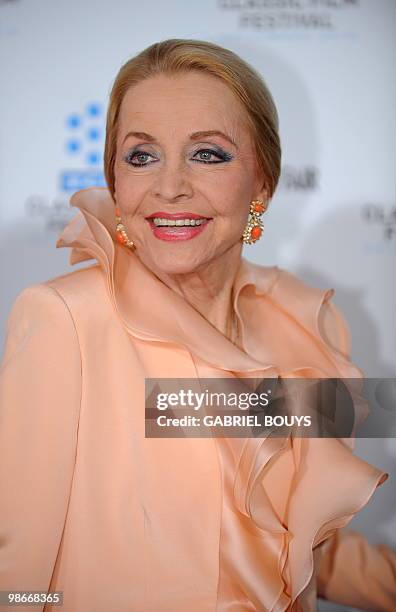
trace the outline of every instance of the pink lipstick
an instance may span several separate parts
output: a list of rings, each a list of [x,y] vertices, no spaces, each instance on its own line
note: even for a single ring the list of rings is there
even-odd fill
[[[159,239],[167,241],[182,240],[188,240],[193,238],[203,232],[205,228],[212,219],[198,214],[185,211],[174,213],[170,213],[163,211],[156,211],[146,218],[155,237]]]

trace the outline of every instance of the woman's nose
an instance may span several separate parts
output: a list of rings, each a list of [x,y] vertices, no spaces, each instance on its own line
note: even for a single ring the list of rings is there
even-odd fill
[[[188,175],[188,170],[182,162],[178,161],[176,162],[168,162],[163,164],[156,174],[153,189],[154,194],[157,198],[161,198],[168,201],[177,199],[183,196],[190,196],[192,193],[192,187]]]

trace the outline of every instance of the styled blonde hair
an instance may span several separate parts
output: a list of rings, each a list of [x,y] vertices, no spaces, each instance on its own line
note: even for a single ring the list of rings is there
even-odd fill
[[[119,114],[122,101],[129,88],[149,77],[159,74],[173,75],[193,71],[210,74],[222,80],[234,93],[246,109],[246,118],[254,144],[258,165],[264,175],[269,197],[273,195],[279,180],[281,161],[281,150],[278,115],[274,101],[269,90],[264,81],[257,71],[232,51],[207,41],[188,39],[169,39],[154,43],[126,62],[118,72],[111,90],[107,114],[105,147],[104,152],[104,172],[108,188],[114,199],[115,184],[114,172]]]

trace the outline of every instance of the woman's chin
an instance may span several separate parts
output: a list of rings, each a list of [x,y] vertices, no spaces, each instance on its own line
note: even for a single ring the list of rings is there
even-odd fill
[[[166,275],[176,275],[192,273],[199,270],[200,267],[208,263],[208,256],[204,253],[206,252],[185,254],[182,258],[179,252],[171,247],[167,253],[157,251],[157,250],[151,252],[149,257],[148,253],[144,257],[141,252],[140,255],[143,262],[147,266],[154,271]]]

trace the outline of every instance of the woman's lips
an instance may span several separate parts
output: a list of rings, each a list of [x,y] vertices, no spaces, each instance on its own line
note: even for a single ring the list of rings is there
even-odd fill
[[[146,218],[155,237],[161,240],[169,241],[184,240],[188,240],[193,238],[202,233],[212,219],[193,213],[184,212],[176,213],[167,213],[160,211],[158,211]],[[200,225],[192,226],[187,225],[181,226],[177,226],[155,225],[154,220],[156,218],[166,219],[175,221],[185,219],[199,219],[204,221]]]

